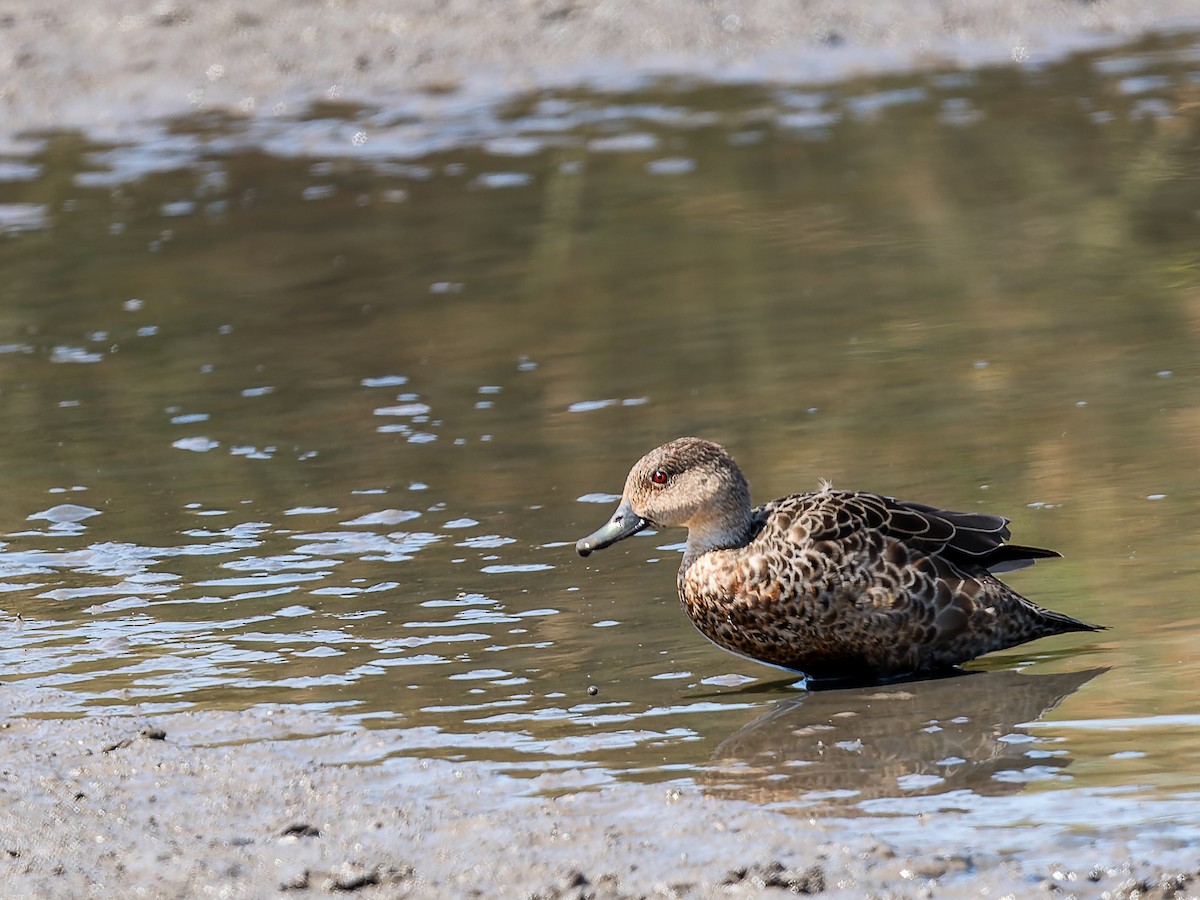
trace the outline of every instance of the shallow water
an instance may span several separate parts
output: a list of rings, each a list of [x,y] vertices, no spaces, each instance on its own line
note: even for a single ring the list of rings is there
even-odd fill
[[[172,123],[145,145],[98,147],[71,133],[29,136],[30,154],[0,161],[0,415],[6,488],[0,508],[0,679],[61,689],[60,715],[279,705],[337,713],[344,725],[404,729],[388,753],[490,761],[513,773],[571,772],[573,787],[625,779],[683,782],[796,810],[901,815],[936,809],[1018,825],[1030,817],[1073,827],[1105,814],[1170,829],[1200,824],[1200,716],[1196,704],[1200,506],[1200,38],[1185,34],[1033,67],[869,79],[827,86],[662,84],[631,94],[547,93],[445,119],[344,107],[316,108],[304,121],[203,119]],[[1051,639],[977,661],[970,677],[807,695],[776,671],[721,653],[691,629],[673,597],[680,533],[645,535],[580,561],[571,544],[606,519],[633,459],[682,433],[702,433],[731,447],[760,499],[814,487],[818,478],[946,506],[1006,513],[1020,542],[1059,548],[1065,556],[1008,579],[1044,606],[1113,626],[1108,633]],[[1039,803],[1066,790],[1090,802]]]

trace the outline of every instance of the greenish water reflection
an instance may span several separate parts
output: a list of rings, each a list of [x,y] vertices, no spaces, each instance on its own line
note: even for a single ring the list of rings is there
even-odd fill
[[[181,122],[145,147],[97,147],[74,135],[40,135],[37,152],[0,170],[0,424],[3,428],[0,677],[62,688],[67,713],[291,703],[410,730],[400,752],[487,758],[537,773],[550,765],[639,778],[770,779],[773,770],[709,765],[721,743],[792,693],[770,671],[720,653],[693,632],[674,602],[675,534],[638,539],[584,565],[569,545],[605,517],[630,463],[648,448],[685,432],[716,438],[733,449],[760,499],[812,487],[819,478],[927,502],[1007,513],[1021,542],[1060,548],[1066,558],[1011,577],[1014,586],[1051,608],[1114,626],[1109,634],[1046,641],[976,664],[991,671],[1024,666],[1030,678],[1109,667],[1109,671],[995,715],[1033,741],[1034,751],[1006,755],[1003,783],[1176,792],[1200,788],[1195,536],[1200,532],[1200,49],[1193,34],[1042,66],[871,80],[821,87],[670,85],[630,95],[544,94],[515,103],[449,149],[413,156],[410,124],[373,110],[318,110],[307,123]],[[911,791],[893,771],[862,765],[872,798]],[[991,763],[954,786],[995,787]],[[309,155],[306,139],[328,148],[344,132],[345,152]],[[1072,764],[1021,771],[1065,750]]]

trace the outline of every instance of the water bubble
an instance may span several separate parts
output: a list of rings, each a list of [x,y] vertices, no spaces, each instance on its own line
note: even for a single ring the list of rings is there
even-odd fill
[[[410,417],[427,415],[431,410],[431,407],[423,403],[408,403],[394,406],[375,408],[374,414],[380,416],[406,416]]]
[[[194,452],[207,452],[220,446],[219,442],[206,437],[199,436],[195,437],[185,438],[172,442],[172,446],[177,448]]]
[[[492,189],[522,187],[532,183],[533,177],[527,173],[509,172],[482,173],[471,182],[471,186]]]
[[[755,678],[735,673],[708,677],[700,680],[702,684],[732,687],[738,686],[756,681]]]
[[[691,173],[696,169],[696,161],[686,157],[668,157],[649,162],[644,166],[647,172],[658,175],[679,175]]]
[[[610,504],[618,501],[622,498],[620,494],[595,492],[585,494],[577,498],[577,502],[604,504]]]
[[[384,376],[363,378],[360,382],[362,386],[369,387],[386,387],[399,386],[407,383],[408,379],[406,376],[398,375],[388,375]]]
[[[615,399],[608,399],[604,400],[597,400],[581,401],[568,405],[568,412],[585,412],[592,411],[615,405],[619,402]]]
[[[27,520],[44,520],[56,523],[77,523],[102,513],[98,510],[76,504],[61,504],[42,511],[28,515]]]
[[[50,357],[50,362],[58,364],[70,363],[75,364],[85,364],[103,361],[103,354],[90,352],[82,348],[59,345],[53,348]]]

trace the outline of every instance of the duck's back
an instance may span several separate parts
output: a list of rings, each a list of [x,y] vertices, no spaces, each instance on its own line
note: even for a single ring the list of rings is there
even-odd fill
[[[996,579],[989,570],[1009,570],[1058,553],[1004,543],[1009,536],[1008,519],[994,515],[953,512],[867,493],[827,489],[773,500],[754,510],[755,534],[745,546],[686,557],[678,580],[683,607],[703,634],[728,650],[816,677],[879,678],[946,669],[984,653],[1065,631],[1093,630],[1097,627],[1038,607]]]

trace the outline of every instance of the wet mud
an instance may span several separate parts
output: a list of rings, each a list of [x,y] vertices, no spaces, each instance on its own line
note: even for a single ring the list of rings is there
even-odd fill
[[[82,15],[70,0],[31,4],[0,1],[0,69],[6,75],[0,101],[4,133],[79,126],[96,135],[136,133],[139,121],[212,109],[250,116],[293,116],[322,101],[378,103],[428,116],[442,105],[531,91],[543,86],[588,83],[600,89],[626,87],[649,74],[762,82],[830,80],[864,72],[927,65],[972,65],[1014,59],[1022,62],[1200,20],[1192,0],[1110,0],[1104,3],[958,2],[873,3],[703,2],[632,3],[619,0],[579,4],[570,0],[507,0],[482,7],[470,0],[382,2],[260,3],[171,1],[91,4]]]
[[[756,803],[719,799],[701,789],[629,784],[594,792],[570,790],[570,773],[517,781],[482,765],[403,757],[364,766],[395,738],[388,730],[312,735],[331,725],[324,717],[277,707],[237,713],[207,712],[157,716],[45,720],[5,716],[0,743],[0,796],[8,813],[0,823],[0,875],[8,896],[302,896],[619,898],[818,895],[834,897],[1191,896],[1200,884],[1187,847],[1165,845],[1150,858],[1134,856],[1120,828],[1046,848],[1008,832],[982,830],[967,843],[924,834],[919,817],[904,835],[875,833],[875,819],[799,818]],[[51,692],[8,685],[5,706],[33,714]]]

